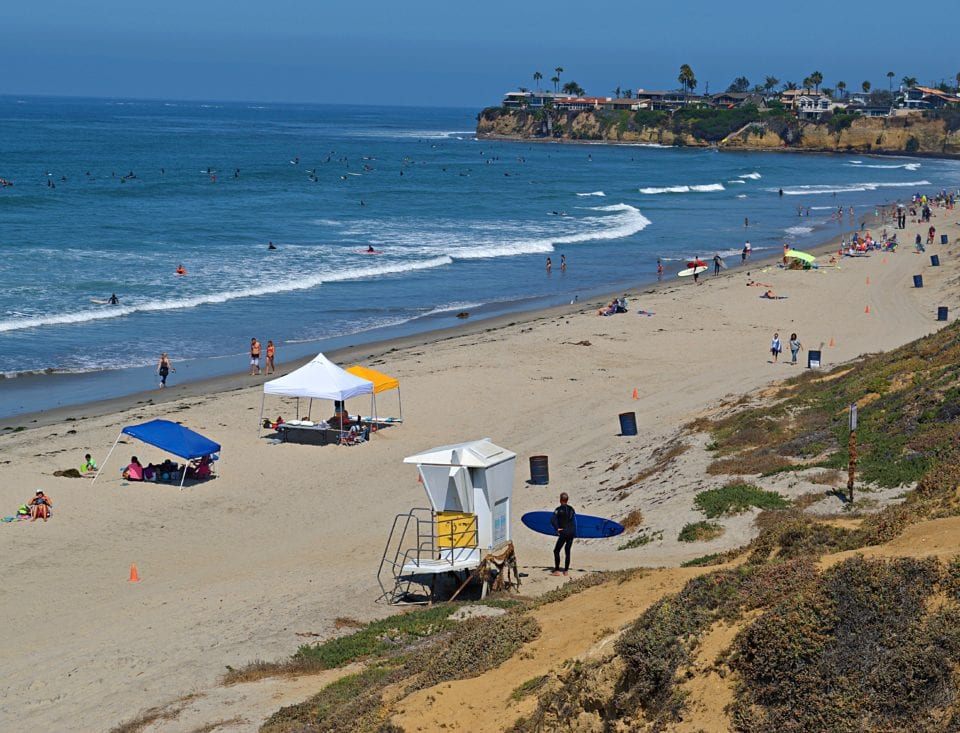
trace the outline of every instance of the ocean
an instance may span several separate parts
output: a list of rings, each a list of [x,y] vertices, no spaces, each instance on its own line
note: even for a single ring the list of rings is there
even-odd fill
[[[472,319],[558,304],[653,281],[659,256],[670,278],[692,257],[725,256],[733,267],[747,238],[756,252],[808,246],[857,227],[831,217],[838,206],[854,207],[858,218],[886,201],[960,186],[960,161],[747,152],[588,144],[545,144],[476,140],[474,109],[375,107],[0,97],[0,177],[14,184],[0,188],[0,417],[156,389],[155,364],[164,350],[177,370],[170,383],[247,371],[250,338],[275,341],[278,363],[341,346],[453,325],[464,310]],[[103,304],[115,292],[120,305]]]

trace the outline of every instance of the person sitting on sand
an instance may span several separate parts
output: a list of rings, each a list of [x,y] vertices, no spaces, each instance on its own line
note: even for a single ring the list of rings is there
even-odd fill
[[[92,459],[91,454],[85,454],[84,460],[80,468],[81,473],[95,473],[97,470],[97,466],[94,460]]]
[[[122,478],[132,481],[143,481],[144,468],[136,456],[132,456],[130,464],[122,471]]]
[[[52,507],[52,503],[42,490],[37,490],[33,498],[30,503],[31,507],[31,521],[36,521],[36,519],[41,518],[46,522],[50,515],[50,510]]]
[[[607,306],[603,308],[598,311],[598,316],[609,316],[613,315],[617,313],[617,300],[615,299]]]
[[[211,466],[212,460],[210,455],[205,455],[200,458],[192,461],[186,470],[188,478],[203,479],[208,478],[212,473]]]
[[[771,289],[768,289],[764,294],[760,296],[761,298],[772,299],[782,299],[787,296],[779,296],[775,295]]]

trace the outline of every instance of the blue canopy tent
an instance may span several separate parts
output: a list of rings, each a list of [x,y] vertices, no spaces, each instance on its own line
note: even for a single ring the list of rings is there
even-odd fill
[[[125,434],[186,460],[194,459],[213,454],[221,450],[221,445],[208,438],[177,423],[166,420],[157,419],[141,424],[124,427],[105,458],[98,476],[102,474],[107,462],[118,444],[121,437]],[[184,469],[180,485],[181,490],[187,473]]]

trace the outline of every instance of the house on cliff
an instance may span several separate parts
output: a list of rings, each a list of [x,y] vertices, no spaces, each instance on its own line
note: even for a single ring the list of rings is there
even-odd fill
[[[943,91],[939,89],[921,86],[915,86],[902,91],[897,105],[902,109],[937,109],[952,105],[960,104],[960,97]]]
[[[509,109],[520,109],[525,108],[538,109],[555,104],[556,99],[565,97],[568,95],[545,91],[532,92],[528,90],[505,92],[502,102],[502,106]]]

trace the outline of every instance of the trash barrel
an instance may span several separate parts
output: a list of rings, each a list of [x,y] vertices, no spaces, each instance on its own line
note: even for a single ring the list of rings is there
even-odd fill
[[[808,368],[819,368],[821,365],[821,351],[817,350],[808,350]]]
[[[538,456],[531,456],[529,460],[530,466],[530,484],[545,485],[549,483],[548,457],[543,454]]]
[[[940,264],[938,255],[931,255],[930,260],[931,258],[931,265],[935,267],[939,266]]]
[[[914,275],[913,278],[914,288],[923,288],[923,282],[922,275]]]
[[[637,425],[635,412],[627,412],[619,414],[619,421],[622,436],[632,436],[637,435]]]
[[[941,234],[941,244],[945,245],[948,244],[948,235],[944,234]]]
[[[937,321],[948,321],[948,307],[944,306],[939,306],[937,313]]]

